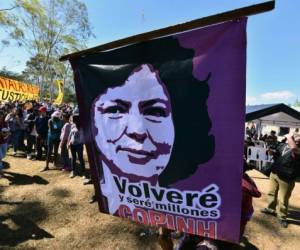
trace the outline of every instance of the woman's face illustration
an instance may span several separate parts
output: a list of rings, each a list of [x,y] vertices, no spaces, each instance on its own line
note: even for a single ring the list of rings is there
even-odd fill
[[[174,127],[172,117],[171,106],[168,93],[161,82],[158,75],[151,69],[149,65],[144,64],[134,71],[128,78],[123,85],[112,88],[108,88],[106,92],[98,97],[94,105],[94,113],[93,122],[97,130],[95,138],[97,146],[107,160],[119,168],[122,172],[139,176],[149,177],[160,174],[168,164],[170,157],[174,140]]]

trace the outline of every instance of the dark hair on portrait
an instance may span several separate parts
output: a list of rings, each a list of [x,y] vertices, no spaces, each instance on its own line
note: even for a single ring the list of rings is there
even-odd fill
[[[159,185],[166,186],[186,178],[195,173],[199,164],[207,162],[214,155],[214,136],[210,135],[211,123],[208,113],[206,101],[207,101],[209,90],[208,82],[210,75],[208,71],[206,79],[198,80],[193,75],[193,64],[194,50],[181,47],[176,37],[168,37],[157,40],[153,40],[136,44],[118,49],[89,55],[76,61],[80,69],[79,74],[80,79],[86,87],[82,89],[84,98],[83,103],[86,110],[90,111],[92,103],[96,97],[103,93],[109,88],[122,85],[136,67],[142,64],[151,64],[155,70],[159,71],[159,77],[166,87],[171,100],[173,121],[175,130],[175,138],[170,160],[166,168],[159,177]]]

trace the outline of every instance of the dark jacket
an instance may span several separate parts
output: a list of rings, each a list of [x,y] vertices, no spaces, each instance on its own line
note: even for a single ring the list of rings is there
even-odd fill
[[[38,117],[35,122],[36,128],[36,130],[39,136],[45,139],[47,138],[48,130],[48,122],[49,118],[47,117]]]
[[[29,113],[26,117],[24,121],[25,126],[25,130],[29,135],[32,131],[35,123],[36,118],[34,113]]]
[[[293,154],[291,148],[289,148],[288,144],[282,143],[281,142],[276,149],[276,153],[274,155],[274,162],[272,166],[272,172],[276,174],[281,178],[287,181],[292,181],[296,179],[296,178],[300,176],[300,155],[297,155]]]

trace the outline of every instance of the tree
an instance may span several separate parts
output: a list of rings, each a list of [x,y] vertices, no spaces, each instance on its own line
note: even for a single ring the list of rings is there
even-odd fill
[[[53,93],[53,82],[60,77],[66,78],[61,74],[67,67],[62,63],[58,62],[58,57],[63,54],[76,51],[86,47],[86,42],[89,37],[93,35],[89,21],[86,5],[79,0],[14,0],[17,7],[17,12],[14,16],[13,26],[8,27],[11,29],[10,36],[18,42],[31,56],[25,71],[28,77],[32,74],[31,78],[35,79],[40,86],[42,96],[46,90],[50,90],[50,93]]]
[[[7,70],[7,69],[8,68],[4,67],[0,69],[0,76],[5,77],[11,79],[13,79],[19,81],[25,81],[25,77],[24,79],[23,75],[20,74],[12,71]]]
[[[15,23],[15,18],[13,14],[12,16],[10,12],[18,6],[13,6],[4,9],[0,9],[0,27],[5,28],[14,27]],[[0,42],[0,52],[7,46],[10,44],[9,39],[5,38],[2,38]]]
[[[73,88],[71,87],[73,86],[67,86],[66,88],[65,86],[64,97],[64,102],[69,103],[71,102],[74,103],[76,102],[76,96]]]
[[[300,101],[297,99],[299,98],[297,98],[294,104],[293,105],[293,106],[298,107],[300,107]]]

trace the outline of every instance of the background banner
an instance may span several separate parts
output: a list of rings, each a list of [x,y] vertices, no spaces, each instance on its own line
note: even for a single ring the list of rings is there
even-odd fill
[[[54,100],[54,104],[58,105],[62,104],[64,95],[64,81],[62,80],[56,80],[55,82],[57,86],[58,90],[58,94],[56,99]]]
[[[148,225],[165,227],[172,229],[219,239],[238,242],[241,212],[241,181],[243,162],[243,139],[245,116],[246,50],[246,19],[241,19],[161,38],[134,44],[103,52],[98,52],[71,60],[74,72],[81,119],[84,130],[89,159],[101,211]]]
[[[39,100],[39,87],[34,85],[29,84],[18,81],[0,76],[0,100],[3,101],[18,101],[35,100]]]

